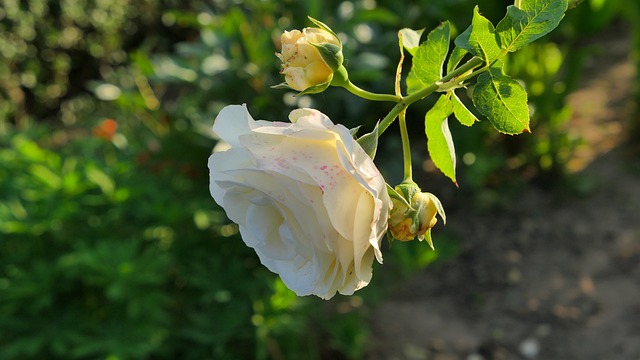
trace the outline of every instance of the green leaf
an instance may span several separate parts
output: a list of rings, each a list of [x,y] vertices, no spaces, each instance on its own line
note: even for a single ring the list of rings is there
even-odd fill
[[[420,44],[420,38],[425,29],[415,30],[407,28],[402,28],[399,32],[398,36],[401,38],[403,47],[413,56],[414,56]]]
[[[425,127],[427,139],[428,151],[432,160],[436,166],[440,170],[455,183],[456,181],[455,170],[456,160],[455,151],[451,134],[448,125],[448,118],[453,112],[453,106],[448,96],[444,93],[427,113],[425,117]]]
[[[356,140],[358,143],[369,156],[373,160],[375,157],[378,145],[378,122],[374,129],[369,133],[363,135]]]
[[[500,42],[501,48],[510,52],[514,52],[523,46],[534,41],[550,32],[557,27],[563,17],[568,5],[566,0],[522,0],[519,8],[513,5],[508,6],[506,15],[497,25],[496,30]]]
[[[344,60],[341,47],[328,43],[316,44],[309,41],[309,44],[315,47],[318,51],[325,63],[335,72],[342,64]]]
[[[480,113],[487,117],[494,127],[499,131],[506,134],[518,134],[524,132],[529,132],[529,111],[527,103],[527,96],[526,92],[518,82],[512,79],[503,72],[502,65],[496,64],[479,76],[472,97],[473,103]]]
[[[468,52],[468,51],[464,49],[457,46],[452,50],[452,51],[447,63],[447,73],[448,73],[454,70],[463,58]]]
[[[417,91],[434,83],[443,77],[442,70],[444,62],[449,50],[450,36],[450,25],[448,21],[443,23],[435,29],[429,33],[426,41],[422,43],[417,50],[413,60],[412,66],[406,81],[409,94]]]
[[[471,25],[455,39],[456,46],[465,49],[475,56],[482,58],[486,64],[489,64],[498,58],[501,51],[495,31],[494,25],[487,19],[481,15],[478,10],[478,5],[474,9],[474,13]]]
[[[466,126],[471,126],[479,120],[476,117],[462,102],[457,96],[454,91],[451,91],[451,99],[453,108],[453,112],[457,120],[462,124]]]

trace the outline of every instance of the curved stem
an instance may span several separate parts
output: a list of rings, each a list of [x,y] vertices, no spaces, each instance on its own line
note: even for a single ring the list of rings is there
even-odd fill
[[[354,84],[350,80],[345,83],[340,85],[350,92],[360,97],[368,100],[377,101],[381,101],[398,102],[402,100],[401,96],[392,95],[388,94],[379,94],[370,92],[360,88]]]
[[[426,87],[418,91],[403,97],[381,121],[378,128],[378,137],[392,124],[396,117],[411,104],[431,94],[439,89],[438,83],[442,83],[447,82],[483,64],[484,62],[481,58],[475,57],[466,63],[445,76],[437,82]],[[461,82],[468,79],[482,71],[487,70],[483,68],[464,76],[460,77]]]
[[[489,66],[485,66],[470,73],[467,78],[472,78],[480,74],[489,70],[490,68]]]
[[[408,180],[412,180],[412,161],[410,145],[408,132],[406,124],[406,109],[401,111],[399,115],[399,124],[402,143],[403,158],[404,166],[404,175],[403,182]]]

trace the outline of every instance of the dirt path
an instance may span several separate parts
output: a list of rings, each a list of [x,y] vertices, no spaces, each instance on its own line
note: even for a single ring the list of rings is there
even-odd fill
[[[448,214],[451,226],[456,226],[455,231],[463,244],[462,255],[440,267],[429,267],[412,279],[374,313],[372,324],[374,338],[370,359],[488,360],[492,359],[605,360],[640,360],[640,159],[627,157],[615,141],[624,130],[623,121],[628,109],[624,100],[629,98],[633,71],[627,56],[612,56],[612,47],[596,61],[607,66],[570,98],[576,112],[573,127],[588,143],[577,155],[576,166],[582,169],[582,178],[595,183],[595,191],[588,198],[562,197],[533,188],[526,190],[511,210],[491,214],[459,213]]]

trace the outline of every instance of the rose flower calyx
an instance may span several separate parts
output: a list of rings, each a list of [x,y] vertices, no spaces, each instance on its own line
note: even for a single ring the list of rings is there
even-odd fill
[[[389,224],[389,231],[392,239],[403,241],[409,241],[413,240],[417,237],[419,241],[426,239],[430,246],[433,248],[430,232],[437,222],[436,214],[440,216],[446,224],[446,216],[441,203],[437,197],[432,193],[424,192],[413,182],[404,182],[397,186],[392,194],[392,199],[393,207],[390,213]]]
[[[285,83],[274,87],[286,87],[308,94],[323,92],[334,80],[334,73],[338,72],[340,78],[346,77],[346,71],[342,65],[343,61],[342,44],[335,33],[327,26],[319,21],[309,18],[318,28],[305,28],[301,31],[297,30],[286,31],[282,34],[281,41],[282,46],[281,53],[275,54],[282,62],[281,74],[285,75]]]

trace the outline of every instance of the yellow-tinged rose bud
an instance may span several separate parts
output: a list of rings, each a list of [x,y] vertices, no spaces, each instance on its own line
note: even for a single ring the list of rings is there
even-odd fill
[[[441,204],[438,198],[434,194],[422,192],[415,183],[403,183],[396,187],[396,191],[397,197],[392,197],[393,208],[391,211],[389,221],[389,231],[394,239],[402,241],[409,241],[413,240],[417,237],[420,241],[427,239],[429,244],[433,249],[433,246],[430,235],[430,229],[434,227],[437,222],[436,214],[440,216],[446,223],[446,218]]]
[[[301,31],[297,30],[285,31],[281,37],[282,51],[276,55],[282,62],[281,74],[285,76],[286,85],[292,89],[306,93],[317,93],[326,89],[332,82],[334,73],[340,69],[343,61],[342,44],[333,31],[324,24],[314,19],[311,19],[319,28],[305,28]]]
[[[419,226],[417,235],[420,240],[424,239],[426,231],[434,227],[437,222],[436,216],[438,213],[438,209],[436,205],[436,201],[440,202],[432,193],[418,193],[413,197],[412,206],[418,211],[418,216]]]

